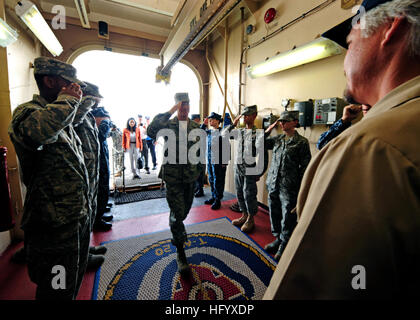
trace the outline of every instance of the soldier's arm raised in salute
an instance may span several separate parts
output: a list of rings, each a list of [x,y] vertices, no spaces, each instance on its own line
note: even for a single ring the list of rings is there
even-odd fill
[[[33,106],[37,104],[31,102],[20,106],[14,111],[13,118],[11,125],[13,132],[14,138],[30,149],[37,148],[41,145],[53,143],[57,141],[59,132],[72,123],[80,101],[82,93],[79,84],[73,83],[67,87],[63,87],[55,101],[51,103],[47,104],[45,108]]]
[[[161,129],[167,128],[168,122],[173,113],[174,113],[178,110],[182,103],[183,102],[180,102],[175,105],[167,112],[156,115],[150,124],[147,128],[147,134],[150,138],[155,139],[158,133]]]

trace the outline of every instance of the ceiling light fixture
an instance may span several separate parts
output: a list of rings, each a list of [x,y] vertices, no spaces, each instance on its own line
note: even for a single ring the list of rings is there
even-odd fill
[[[0,17],[0,46],[5,47],[16,41],[18,37],[18,33],[11,27],[2,19]]]
[[[58,40],[36,6],[31,2],[27,0],[22,0],[18,2],[15,8],[15,12],[35,35],[48,50],[53,56],[58,56],[63,52],[63,48]]]
[[[321,37],[313,41],[302,46],[283,53],[281,53],[265,61],[252,66],[247,67],[246,70],[251,78],[256,78],[269,75],[278,72],[292,68],[318,60],[326,58],[335,55],[341,54],[342,49],[339,45],[332,41]]]
[[[86,4],[84,0],[74,0],[77,11],[83,28],[90,29],[91,27],[89,22],[88,13],[86,6]]]

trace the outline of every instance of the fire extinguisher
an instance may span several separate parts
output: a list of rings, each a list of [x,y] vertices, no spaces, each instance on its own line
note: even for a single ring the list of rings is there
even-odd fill
[[[0,210],[0,232],[10,230],[15,224],[13,217],[12,205],[10,189],[8,177],[7,156],[6,158],[7,151],[7,147],[0,147],[0,156],[1,160],[0,175],[0,206],[7,210]]]

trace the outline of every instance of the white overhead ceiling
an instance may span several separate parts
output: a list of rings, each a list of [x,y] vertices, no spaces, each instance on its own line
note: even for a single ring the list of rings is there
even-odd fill
[[[171,20],[180,2],[183,4],[184,0],[87,0],[88,17],[91,22],[103,21],[107,22],[110,26],[121,27],[161,36],[167,37],[171,29]],[[66,10],[66,16],[79,19],[74,0],[38,0],[43,11],[51,13],[54,5],[62,5]]]

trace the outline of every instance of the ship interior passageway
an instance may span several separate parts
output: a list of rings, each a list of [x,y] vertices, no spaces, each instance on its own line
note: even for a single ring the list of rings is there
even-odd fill
[[[420,14],[419,0],[0,0],[0,300],[81,300],[220,301],[297,300],[418,298],[420,217],[419,178]],[[283,311],[273,302],[270,315]]]

